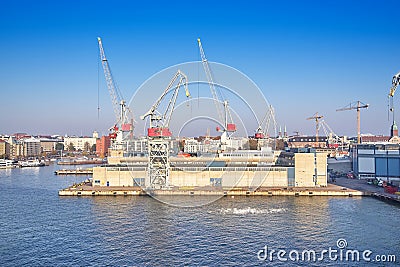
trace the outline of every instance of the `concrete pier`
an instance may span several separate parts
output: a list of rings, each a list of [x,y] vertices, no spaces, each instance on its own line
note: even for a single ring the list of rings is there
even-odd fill
[[[169,190],[152,190],[147,192],[140,187],[131,187],[111,186],[107,187],[91,186],[90,183],[84,182],[83,183],[76,185],[70,187],[59,191],[59,196],[127,196],[131,195],[138,196],[148,195],[159,196],[237,196],[264,196],[268,197],[273,196],[293,196],[295,197],[306,196],[310,197],[315,196],[343,196],[347,197],[360,196],[366,195],[364,192],[330,184],[326,187],[262,187],[255,190],[252,190],[248,188],[224,188],[202,187],[191,187],[173,188]]]

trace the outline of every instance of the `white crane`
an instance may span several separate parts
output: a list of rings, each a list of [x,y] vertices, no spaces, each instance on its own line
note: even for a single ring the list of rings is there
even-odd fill
[[[188,88],[188,80],[186,75],[182,71],[178,70],[162,94],[145,114],[140,117],[143,121],[146,117],[150,117],[150,126],[148,129],[148,176],[147,174],[148,179],[146,183],[149,188],[154,189],[154,188],[161,189],[169,188],[169,174],[170,170],[169,155],[170,146],[169,139],[171,139],[172,134],[168,127],[173,113],[179,90],[183,86],[185,89],[186,97],[191,97]],[[173,92],[171,97],[164,112],[157,111],[162,101],[171,90]],[[177,83],[175,87],[173,85]]]
[[[114,79],[107,59],[103,48],[102,41],[100,37],[97,38],[100,52],[100,57],[102,64],[107,85],[108,90],[110,94],[112,104],[116,118],[116,122],[114,126],[110,128],[111,132],[110,137],[113,141],[117,141],[117,143],[121,143],[124,138],[123,133],[128,132],[132,137],[133,133],[133,116],[131,110],[126,106],[126,102],[123,98],[121,93]]]
[[[222,132],[226,134],[226,132],[236,132],[236,125],[233,123],[232,116],[230,112],[229,105],[228,101],[223,98],[220,91],[218,96],[214,83],[211,71],[201,43],[200,38],[197,39],[199,47],[201,58],[203,66],[207,79],[213,99],[217,110],[219,120],[222,122],[223,126]],[[222,111],[221,104],[222,102],[223,104],[224,111]]]
[[[148,136],[151,137],[162,135],[163,136],[171,136],[172,134],[169,130],[169,125],[173,112],[176,102],[179,90],[182,86],[184,87],[187,99],[190,95],[188,88],[188,80],[186,75],[182,71],[178,70],[162,94],[145,114],[140,117],[143,121],[146,117],[150,116],[150,127],[148,130]],[[169,101],[165,111],[161,113],[157,110],[160,104],[165,97],[171,90],[173,90],[173,94]],[[176,81],[178,81],[176,87],[172,89],[174,85]]]
[[[320,123],[321,126],[327,138],[328,142],[328,146],[332,148],[333,147],[338,149],[340,153],[342,151],[343,151],[348,148],[348,146],[349,144],[344,141],[344,137],[342,138],[338,136],[326,122],[325,120],[321,120]]]
[[[267,135],[268,134],[267,132],[270,126],[271,121],[272,119],[274,130],[275,132],[276,126],[275,115],[273,106],[269,104],[269,108],[266,113],[263,119],[260,123],[257,129],[254,137],[257,139],[264,139]]]

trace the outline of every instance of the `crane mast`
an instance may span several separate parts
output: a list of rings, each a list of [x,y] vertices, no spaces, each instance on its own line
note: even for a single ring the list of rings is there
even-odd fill
[[[124,100],[120,91],[114,80],[108,61],[105,54],[101,38],[99,37],[97,38],[100,52],[100,58],[102,65],[104,73],[114,112],[116,118],[116,122],[114,126],[110,128],[111,132],[109,136],[113,141],[117,141],[120,146],[124,138],[123,133],[129,131],[131,138],[133,134],[133,118],[132,114],[130,110],[126,105],[126,101]]]
[[[317,112],[311,117],[307,118],[307,120],[315,120],[316,124],[316,136],[315,147],[318,147],[319,143],[318,144],[319,140],[318,135],[320,126],[319,121],[319,120],[324,117],[323,116],[318,114],[318,112]]]

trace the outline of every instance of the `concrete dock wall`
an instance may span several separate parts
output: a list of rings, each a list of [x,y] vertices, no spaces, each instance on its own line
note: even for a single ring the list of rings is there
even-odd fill
[[[170,173],[170,185],[180,187],[188,186],[197,187],[213,185],[227,187],[255,187],[262,186],[266,187],[275,186],[288,186],[288,168],[279,167],[269,168],[225,168],[212,167],[208,168],[171,168]],[[93,186],[133,186],[143,182],[147,174],[146,168],[126,167],[93,167]]]

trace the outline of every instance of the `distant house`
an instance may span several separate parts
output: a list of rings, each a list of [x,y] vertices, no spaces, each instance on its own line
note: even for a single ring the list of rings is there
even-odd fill
[[[101,138],[97,139],[96,144],[96,154],[100,157],[102,158],[108,156],[108,149],[110,146],[110,138],[107,134],[106,136],[102,136]]]
[[[0,158],[9,158],[10,154],[9,144],[4,140],[0,139]]]
[[[294,148],[311,147],[315,147],[326,148],[328,143],[328,138],[325,136],[319,136],[318,139],[318,144],[316,141],[316,136],[294,136],[296,137],[292,137],[288,138],[287,143],[289,148]]]
[[[384,143],[388,143],[391,138],[390,136],[376,135],[361,135],[361,143],[363,144],[367,144]]]

